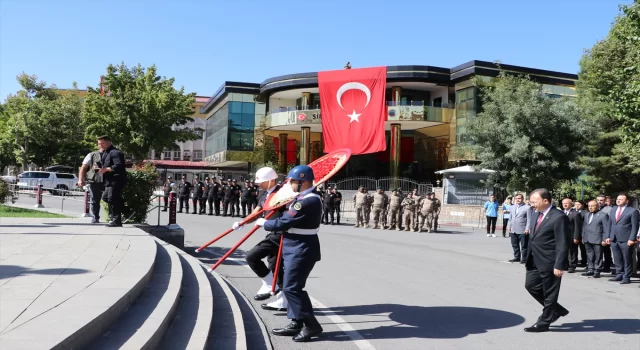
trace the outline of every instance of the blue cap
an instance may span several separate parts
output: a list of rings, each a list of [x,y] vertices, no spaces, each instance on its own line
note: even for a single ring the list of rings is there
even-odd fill
[[[314,180],[314,176],[313,169],[310,167],[305,165],[301,165],[295,167],[289,172],[287,177],[291,179],[291,180],[304,181],[312,181]]]

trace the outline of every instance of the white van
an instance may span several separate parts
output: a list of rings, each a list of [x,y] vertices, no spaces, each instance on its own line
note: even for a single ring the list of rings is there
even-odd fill
[[[64,192],[60,191],[55,191],[56,189],[61,190],[71,190],[76,189],[78,180],[77,176],[75,174],[50,172],[46,171],[28,171],[18,175],[17,184],[20,189],[35,189],[41,181],[44,190],[48,191],[54,195],[64,195]]]

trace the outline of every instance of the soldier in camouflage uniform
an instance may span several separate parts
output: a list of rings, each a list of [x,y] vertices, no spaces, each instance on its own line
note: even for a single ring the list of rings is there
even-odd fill
[[[413,193],[409,193],[407,197],[402,201],[401,206],[403,209],[403,223],[405,228],[404,231],[410,231],[416,232],[415,227],[414,229],[415,224],[414,219],[414,212],[416,204],[415,200],[413,197]],[[400,230],[400,228],[397,229]]]
[[[397,189],[393,189],[391,195],[389,199],[388,229],[397,228],[399,231],[401,226],[400,220],[401,221],[400,217],[402,197],[399,193]]]
[[[420,212],[419,216],[420,220],[419,225],[419,230],[421,232],[426,222],[426,231],[431,232],[433,216],[434,203],[430,193],[428,193],[426,198],[422,201],[419,208]]]
[[[438,226],[438,220],[442,205],[441,201],[437,198],[436,197],[434,192],[431,192],[431,196],[434,203],[433,218],[433,232],[437,232]]]
[[[365,228],[370,228],[369,224],[371,216],[371,210],[373,202],[373,198],[371,194],[368,191],[368,189],[364,188],[364,193],[366,194],[367,198],[366,205],[365,203],[364,210],[364,218]]]
[[[379,229],[380,225],[381,215],[384,222],[384,217],[383,213],[387,203],[387,196],[383,192],[382,188],[380,186],[377,190],[377,192],[372,195],[372,203],[374,218],[374,229]],[[381,226],[384,227],[384,224]]]
[[[366,204],[368,200],[364,187],[360,186],[357,192],[353,195],[353,199],[355,208],[356,218],[356,223],[355,227],[364,227],[364,212]]]
[[[388,216],[390,197],[383,190],[382,193],[386,198],[386,202],[383,208],[381,220],[381,226],[382,230],[387,228],[388,220]]]
[[[415,227],[411,227],[417,231],[418,231],[419,214],[420,210],[420,206],[425,197],[418,194],[418,189],[414,188],[412,192],[412,195],[416,205],[415,204],[413,216],[414,218],[414,223]]]

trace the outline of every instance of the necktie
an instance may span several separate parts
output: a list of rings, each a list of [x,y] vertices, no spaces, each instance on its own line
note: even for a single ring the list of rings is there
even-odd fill
[[[593,218],[593,213],[590,213],[589,217],[588,224],[590,224]]]
[[[544,216],[544,214],[542,213],[540,213],[537,219],[537,221],[536,225],[534,229],[534,231],[537,230],[543,220]]]
[[[619,221],[622,211],[622,208],[620,207],[619,206],[617,212],[616,217],[616,221]]]

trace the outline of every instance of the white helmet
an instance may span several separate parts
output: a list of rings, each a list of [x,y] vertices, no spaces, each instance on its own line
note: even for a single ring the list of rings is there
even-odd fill
[[[271,180],[275,180],[279,177],[278,176],[274,169],[273,169],[269,167],[265,167],[258,169],[256,172],[256,176],[255,183],[259,183],[266,182]]]

